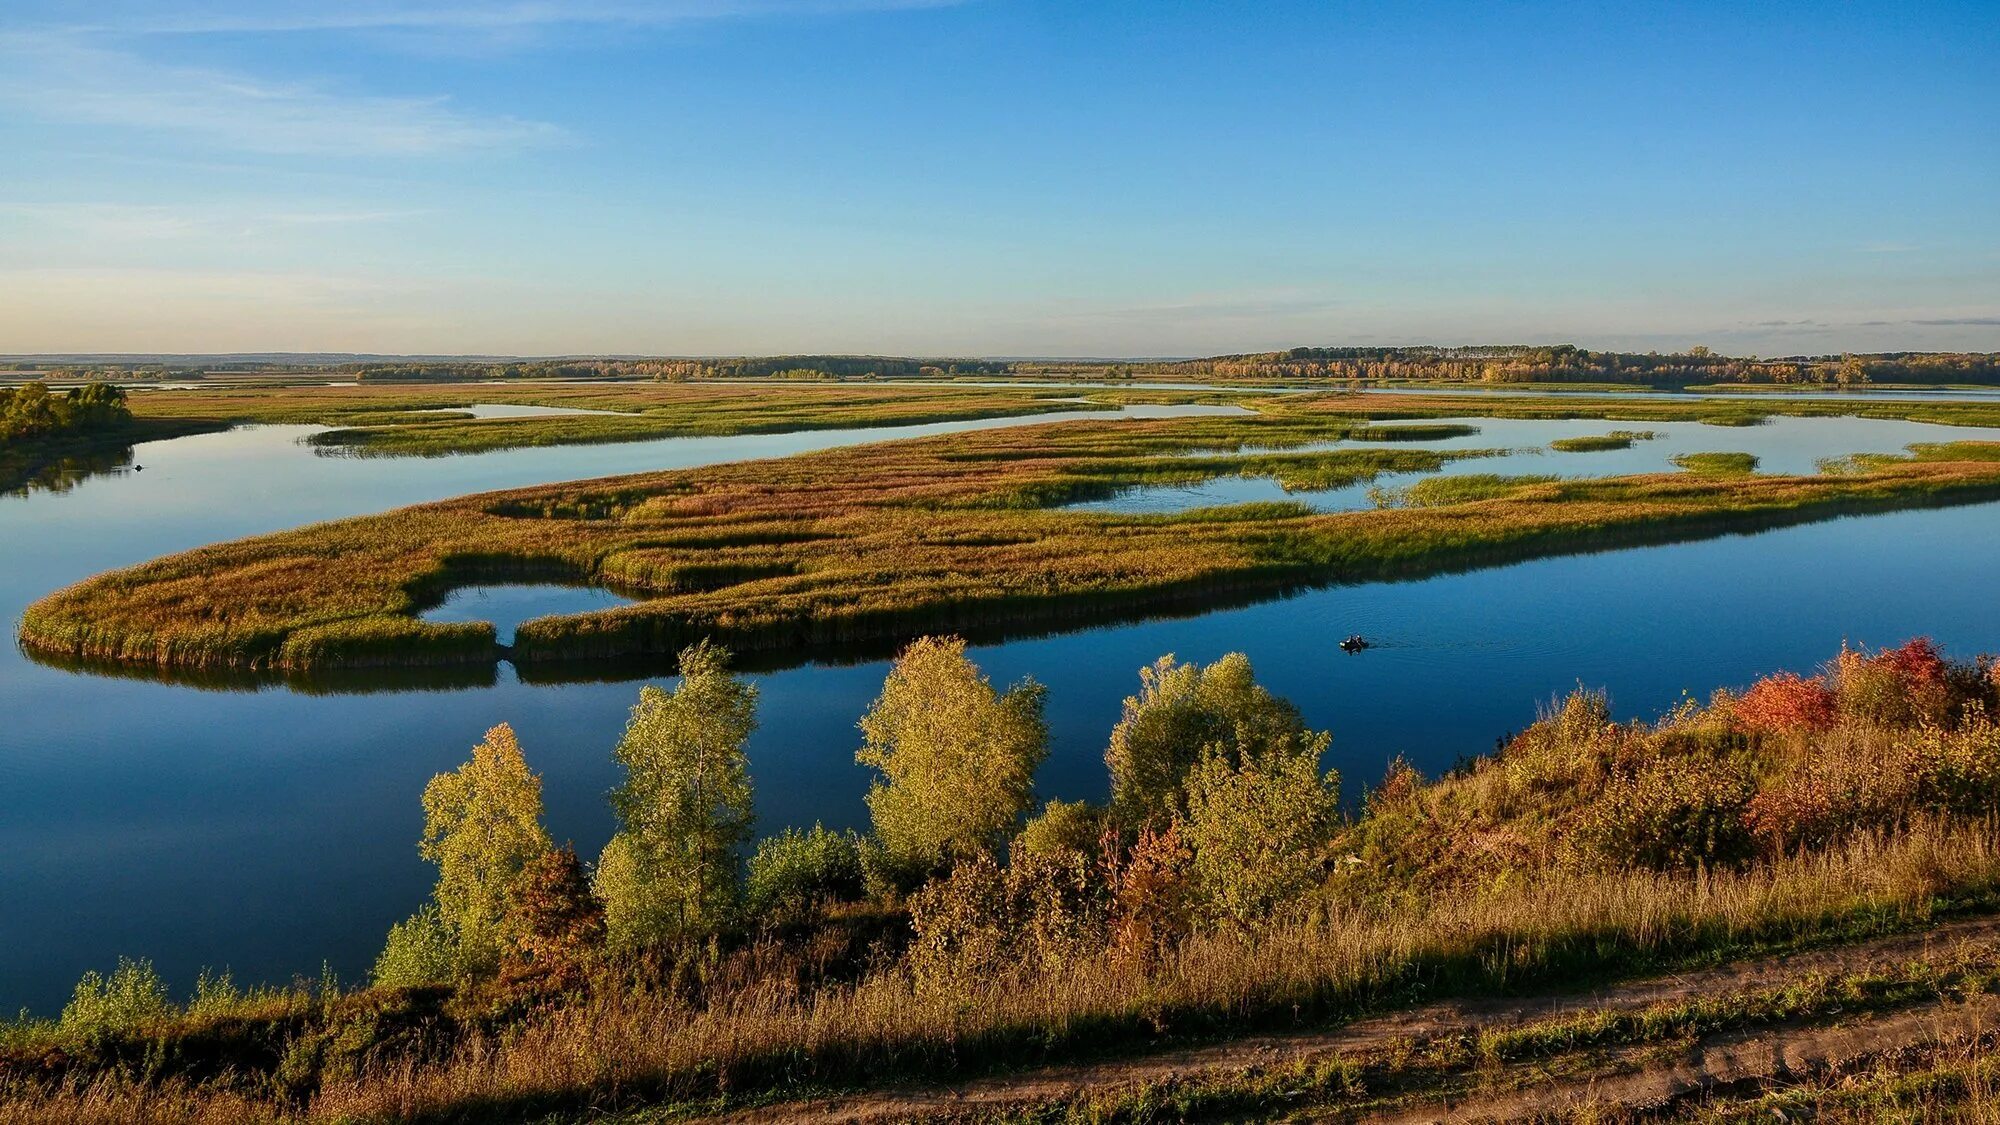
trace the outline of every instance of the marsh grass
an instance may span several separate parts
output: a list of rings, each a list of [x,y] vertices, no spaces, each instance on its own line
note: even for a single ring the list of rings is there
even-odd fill
[[[1705,472],[1573,481],[1467,477],[1418,483],[1415,506],[1347,513],[1242,507],[1158,517],[1050,508],[1139,486],[1235,475],[1268,476],[1288,488],[1318,489],[1427,468],[1483,451],[1308,448],[1370,431],[1379,408],[1406,414],[1442,406],[1328,396],[1265,402],[1257,416],[1063,423],[851,447],[789,458],[471,496],[200,549],[80,583],[33,604],[22,618],[21,643],[44,659],[195,669],[287,670],[493,660],[494,647],[475,631],[414,622],[416,612],[451,588],[516,567],[545,568],[567,582],[598,584],[649,598],[640,604],[523,624],[512,655],[529,663],[668,654],[707,636],[740,652],[803,652],[942,632],[1055,627],[1145,613],[1197,600],[1273,593],[1311,583],[1405,577],[1548,554],[1660,541],[1906,506],[1973,502],[2000,496],[2000,464],[1981,443],[1960,442],[1839,476],[1768,478]]]
[[[1754,473],[1760,461],[1755,455],[1741,452],[1691,452],[1674,455],[1671,459],[1672,463],[1690,473],[1709,476],[1739,476]]]
[[[1592,435],[1555,439],[1548,444],[1550,449],[1559,452],[1596,452],[1628,449],[1637,441],[1656,439],[1659,435],[1654,431],[1626,431],[1620,430],[1601,435]]]

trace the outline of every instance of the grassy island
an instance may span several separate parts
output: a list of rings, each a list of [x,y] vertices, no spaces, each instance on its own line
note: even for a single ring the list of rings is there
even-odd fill
[[[1478,451],[1345,448],[1327,443],[1395,437],[1378,419],[1463,416],[1462,401],[1339,395],[1259,399],[1255,416],[1077,422],[884,443],[779,459],[477,495],[213,546],[90,579],[36,602],[23,617],[20,642],[43,658],[179,670],[284,670],[489,663],[502,654],[488,626],[426,624],[414,616],[459,585],[514,580],[599,584],[646,597],[643,604],[524,623],[509,654],[519,664],[669,653],[706,636],[740,651],[803,655],[819,647],[890,643],[934,631],[1053,627],[1270,593],[1308,583],[1395,578],[1545,554],[1660,541],[1915,505],[1964,503],[2000,497],[2000,446],[1969,442],[1930,446],[1904,458],[1870,458],[1837,475],[1786,477],[1682,473],[1590,480],[1485,479],[1460,492],[1429,490],[1415,504],[1331,515],[1284,503],[1146,516],[1063,510],[1062,505],[1138,486],[1238,475],[1269,476],[1288,488],[1321,489],[1431,468]],[[1714,404],[1520,402],[1488,405],[1486,413],[1522,416],[1705,417]],[[1936,404],[1904,409],[1986,421],[1994,408]]]

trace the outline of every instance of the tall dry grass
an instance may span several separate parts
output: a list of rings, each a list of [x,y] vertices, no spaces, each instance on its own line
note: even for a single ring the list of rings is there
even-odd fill
[[[1557,872],[1532,884],[1498,891],[1456,890],[1403,913],[1344,908],[1254,932],[1208,931],[1151,963],[1108,955],[1084,957],[1052,971],[1024,971],[921,988],[901,966],[878,970],[856,983],[805,990],[769,981],[698,1006],[662,990],[606,990],[500,1033],[471,1034],[442,1058],[403,1053],[374,1059],[297,1106],[229,1089],[225,1081],[198,1088],[103,1076],[78,1089],[17,1084],[0,1095],[0,1121],[318,1122],[505,1119],[665,1102],[691,1102],[802,1085],[829,1086],[960,1076],[996,1066],[1146,1047],[1163,1039],[1318,1023],[1419,997],[1568,984],[1765,946],[1857,936],[1923,923],[1954,904],[1986,902],[2000,886],[2000,825],[1926,822],[1900,834],[1861,837],[1832,850],[1741,871],[1686,874]]]

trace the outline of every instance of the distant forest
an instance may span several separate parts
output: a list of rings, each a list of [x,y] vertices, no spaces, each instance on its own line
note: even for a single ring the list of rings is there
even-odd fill
[[[1590,383],[1668,386],[1729,383],[1822,386],[2000,384],[2000,353],[1898,352],[1765,358],[1726,356],[1703,346],[1676,353],[1599,351],[1566,345],[1314,347],[1179,360],[1004,360],[837,355],[700,358],[568,358],[539,360],[437,359],[334,362],[304,355],[291,365],[269,359],[202,364],[196,356],[172,363],[73,363],[36,372],[47,378],[134,381],[201,378],[205,374],[242,376],[317,373],[372,382],[457,382],[502,379],[654,379],[666,381],[760,378],[807,380],[1014,377],[1078,379],[1292,382],[1441,382],[1487,384]]]
[[[1724,356],[1702,346],[1675,354],[1593,351],[1569,345],[1533,346],[1350,348],[1296,348],[1288,351],[1215,357],[1179,363],[1175,368],[1189,375],[1210,378],[1412,380],[1501,383],[1586,382],[1647,384],[1740,383],[1863,385],[1874,383],[1938,384],[2000,382],[2000,355],[1989,353],[1899,353],[1762,359]]]

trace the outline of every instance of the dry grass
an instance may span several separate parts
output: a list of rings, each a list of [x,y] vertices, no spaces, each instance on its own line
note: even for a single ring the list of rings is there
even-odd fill
[[[324,1084],[308,1103],[292,1106],[218,1083],[194,1087],[101,1076],[76,1089],[19,1082],[0,1098],[0,1118],[11,1121],[369,1121],[526,1119],[549,1113],[704,1100],[796,1086],[875,1084],[903,1076],[939,1077],[1250,1029],[1313,1024],[1411,998],[1587,978],[1663,967],[1756,946],[1861,934],[1921,923],[1952,898],[1987,897],[2000,882],[2000,838],[1991,824],[1951,827],[1931,824],[1893,838],[1867,837],[1825,853],[1732,875],[1562,874],[1513,890],[1443,894],[1422,911],[1335,910],[1254,936],[1218,931],[1191,939],[1158,964],[1091,956],[1060,970],[965,980],[955,990],[919,989],[898,966],[853,984],[801,992],[775,984],[733,992],[702,1006],[664,992],[611,990],[501,1032],[469,1035],[439,1059],[391,1053]]]

